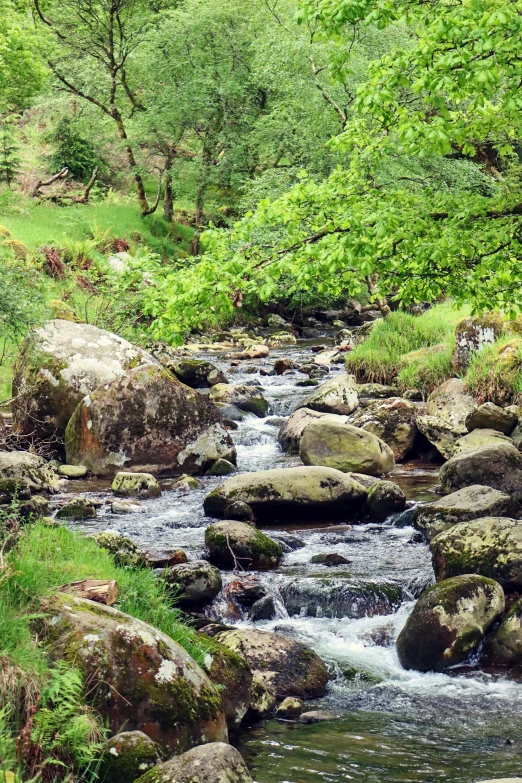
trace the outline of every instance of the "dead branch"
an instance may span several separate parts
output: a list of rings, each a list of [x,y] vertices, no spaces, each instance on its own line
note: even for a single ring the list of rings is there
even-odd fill
[[[63,169],[46,181],[39,180],[32,192],[32,196],[36,198],[42,195],[40,192],[41,188],[50,186],[55,182],[59,180],[63,180],[67,177],[69,172],[67,167],[64,167]]]
[[[86,204],[88,203],[91,190],[95,183],[98,172],[98,167],[95,167],[92,174],[90,179],[82,195],[78,197],[73,196],[71,200],[75,203]]]

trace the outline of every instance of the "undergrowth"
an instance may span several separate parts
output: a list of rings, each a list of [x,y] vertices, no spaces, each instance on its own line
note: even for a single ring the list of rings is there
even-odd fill
[[[512,403],[520,404],[522,400],[522,339],[511,335],[502,335],[491,345],[485,347],[479,352],[473,355],[464,379],[466,387],[477,399],[481,403],[488,401],[501,405]]]

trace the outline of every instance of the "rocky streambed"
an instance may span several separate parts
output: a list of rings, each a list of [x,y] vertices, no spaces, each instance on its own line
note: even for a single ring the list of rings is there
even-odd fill
[[[309,519],[279,517],[258,525],[282,547],[284,555],[277,569],[248,572],[222,570],[224,590],[201,612],[208,620],[234,627],[266,629],[310,646],[326,663],[331,677],[325,697],[306,703],[305,709],[329,712],[329,720],[309,723],[266,720],[243,729],[235,739],[257,783],[343,783],[348,780],[435,783],[447,780],[458,782],[515,776],[522,770],[522,687],[514,670],[499,672],[474,665],[474,659],[441,673],[423,673],[402,668],[394,644],[422,590],[435,581],[429,548],[423,536],[411,526],[411,510],[377,522],[366,518],[338,519],[326,510]],[[316,343],[331,343],[328,334],[272,350],[268,357],[242,359],[234,364],[220,353],[200,351],[196,356],[214,363],[233,385],[261,390],[269,409],[238,415],[229,432],[235,446],[239,473],[301,466],[300,456],[283,452],[277,438],[283,423],[311,390],[306,384],[309,374],[290,370],[282,375],[268,375],[277,360],[300,366],[313,363]],[[223,483],[223,477],[203,476],[198,487],[163,485],[162,496],[139,501],[139,512],[122,515],[111,513],[112,494],[106,480],[70,480],[63,492],[96,501],[100,505],[96,518],[68,522],[71,526],[88,533],[110,530],[128,537],[147,550],[184,550],[190,560],[200,559],[205,549],[205,529],[214,521],[204,512],[204,498]],[[435,500],[440,463],[423,462],[415,451],[401,464],[397,464],[389,478],[401,487],[410,504]],[[230,599],[230,582],[254,576],[268,605],[258,618]],[[328,379],[342,371],[342,365],[330,364]],[[65,500],[64,495],[54,498],[58,506]],[[230,417],[235,411],[229,407],[223,414]]]

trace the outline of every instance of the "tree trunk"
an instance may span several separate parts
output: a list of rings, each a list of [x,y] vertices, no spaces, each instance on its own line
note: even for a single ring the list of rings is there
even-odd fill
[[[120,112],[114,107],[112,111],[112,115],[116,123],[119,135],[122,141],[126,142],[125,147],[127,160],[130,168],[133,172],[140,211],[143,216],[149,213],[149,206],[146,195],[143,180],[137,169],[137,164],[132,147],[128,141],[128,137],[125,128]]]
[[[376,307],[378,307],[383,318],[387,317],[391,313],[391,309],[388,304],[387,299],[379,294],[378,287],[379,276],[377,272],[375,272],[365,277],[369,293],[372,300]]]
[[[173,218],[173,207],[174,195],[172,181],[172,160],[169,158],[166,163],[165,170],[164,198],[163,203],[163,209],[164,219],[170,224]]]

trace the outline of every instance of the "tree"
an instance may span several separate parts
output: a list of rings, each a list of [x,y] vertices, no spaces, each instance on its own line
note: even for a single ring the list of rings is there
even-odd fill
[[[66,167],[73,178],[83,182],[88,182],[94,169],[101,166],[104,162],[93,144],[81,134],[70,117],[63,117],[49,136],[49,140],[53,143],[54,149],[50,159],[52,169],[58,171]]]
[[[29,104],[30,100],[43,86],[46,76],[46,69],[40,54],[42,47],[42,37],[33,28],[30,17],[25,10],[20,10],[20,5],[11,0],[0,0],[0,17],[2,21],[0,28],[0,114],[23,109]]]
[[[18,155],[19,145],[13,132],[13,125],[14,117],[11,115],[0,120],[0,182],[5,182],[10,188],[20,170],[20,159]]]

